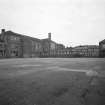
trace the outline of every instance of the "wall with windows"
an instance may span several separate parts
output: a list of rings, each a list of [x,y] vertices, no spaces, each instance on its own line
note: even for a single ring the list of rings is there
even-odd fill
[[[41,49],[41,41],[38,39],[30,37],[15,33],[11,31],[7,31],[3,33],[3,39],[6,39],[4,40],[5,46],[5,53],[6,57],[10,57],[9,58],[13,57],[17,58],[15,57],[38,57],[40,55]],[[0,49],[2,48],[1,46]]]
[[[100,57],[105,57],[105,39],[99,42],[99,53]]]
[[[0,58],[4,58],[6,56],[5,51],[5,43],[4,42],[0,42]]]
[[[6,49],[6,53],[7,57],[21,57],[22,55],[22,53],[21,48],[22,50],[21,45],[21,36],[19,36],[11,32],[7,32],[6,34],[5,32],[5,37],[7,38]]]
[[[41,48],[41,41],[38,39],[33,38],[29,37],[26,37],[26,36],[22,38],[22,45],[23,53],[23,57],[39,57],[40,56]]]
[[[9,58],[14,57],[98,57],[100,53],[100,56],[105,57],[105,40],[101,41],[99,44],[99,46],[95,45],[88,45],[73,47],[75,48],[69,47],[65,48],[65,46],[61,44],[59,44],[51,40],[51,38],[49,37],[46,39],[41,40],[36,38],[34,38],[27,36],[15,33],[11,31],[8,31],[4,32],[4,30],[0,36],[1,37],[0,40],[0,57],[11,57]]]

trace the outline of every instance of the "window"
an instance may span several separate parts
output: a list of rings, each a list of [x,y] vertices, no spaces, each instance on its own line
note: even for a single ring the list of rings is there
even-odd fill
[[[3,56],[3,52],[4,51],[0,50],[0,56]]]
[[[18,51],[14,50],[11,50],[11,56],[18,56]]]
[[[102,48],[105,49],[105,44],[104,45],[103,43]]]
[[[10,40],[20,40],[20,38],[16,36],[10,36]]]

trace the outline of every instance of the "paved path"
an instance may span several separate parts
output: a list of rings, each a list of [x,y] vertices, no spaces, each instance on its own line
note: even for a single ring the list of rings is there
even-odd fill
[[[62,68],[58,66],[54,66],[46,68],[49,70],[50,68],[50,70],[63,71],[67,71],[78,72],[82,72],[86,74],[88,76],[100,76],[103,75],[98,73],[98,72],[92,70],[88,70],[78,69],[74,69]]]

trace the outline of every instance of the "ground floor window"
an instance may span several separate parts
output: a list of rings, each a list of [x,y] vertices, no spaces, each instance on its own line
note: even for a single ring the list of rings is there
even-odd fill
[[[14,57],[18,56],[18,51],[14,50],[11,50],[11,56]]]
[[[5,56],[5,50],[0,50],[0,56],[3,57]]]

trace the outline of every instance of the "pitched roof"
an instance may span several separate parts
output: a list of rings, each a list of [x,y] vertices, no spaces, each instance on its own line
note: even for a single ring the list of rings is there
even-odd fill
[[[47,38],[43,39],[40,40],[44,41],[49,41],[49,39]],[[57,45],[57,43],[51,40],[52,43],[56,43]]]
[[[100,46],[96,45],[83,45],[81,46],[77,46],[73,48],[76,49],[81,49],[94,48],[98,48]]]
[[[105,38],[104,40],[100,41],[100,43],[101,43],[105,42]]]
[[[41,41],[40,39],[32,37],[25,35],[16,33],[12,31],[6,31],[6,33],[5,31],[6,35],[14,34],[14,35],[18,36],[22,37],[21,36],[25,38],[29,38],[34,40]]]

